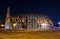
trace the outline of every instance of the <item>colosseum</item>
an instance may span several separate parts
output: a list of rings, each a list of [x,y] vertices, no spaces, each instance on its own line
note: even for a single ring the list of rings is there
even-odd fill
[[[7,12],[5,24],[5,29],[13,29],[26,30],[26,29],[29,30],[34,30],[35,29],[40,30],[47,29],[51,29],[52,25],[53,27],[53,22],[48,16],[39,14],[21,14],[17,16],[10,16],[10,11],[8,7]]]

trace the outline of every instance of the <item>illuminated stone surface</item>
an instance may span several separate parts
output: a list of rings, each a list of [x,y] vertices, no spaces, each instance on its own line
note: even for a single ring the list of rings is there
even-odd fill
[[[53,21],[52,20],[50,20],[50,18],[48,16],[45,15],[40,15],[40,14],[20,14],[19,16],[12,17],[10,16],[10,10],[9,10],[9,7],[7,8],[7,16],[6,16],[5,29],[22,29],[25,30],[25,29],[50,29],[51,27],[53,27]],[[13,23],[16,23],[16,25],[15,28],[14,27]],[[43,23],[44,23],[44,24]],[[43,25],[42,25],[43,24]]]

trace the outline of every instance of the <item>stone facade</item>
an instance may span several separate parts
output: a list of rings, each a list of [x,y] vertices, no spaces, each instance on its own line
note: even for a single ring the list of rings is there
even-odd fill
[[[22,29],[24,30],[27,29],[27,30],[30,30],[30,29],[33,30],[33,29],[38,29],[38,30],[41,30],[41,29],[50,29],[53,26],[53,23],[52,20],[50,20],[50,18],[47,16],[46,15],[40,15],[40,14],[21,14],[19,16],[10,17],[10,15],[8,14],[7,15],[9,15],[9,17],[6,17],[6,20],[7,20],[7,18],[9,18],[10,19],[10,22],[6,21],[5,24],[10,24],[10,25],[5,25],[5,28],[7,28],[7,26],[9,26],[9,28],[8,29],[10,29],[10,27],[11,27],[11,29],[19,29],[19,30],[22,30]],[[10,13],[10,12],[7,12],[7,13]],[[15,23],[15,26],[13,25]],[[11,24],[10,23],[11,23]],[[11,26],[12,26],[12,27]]]

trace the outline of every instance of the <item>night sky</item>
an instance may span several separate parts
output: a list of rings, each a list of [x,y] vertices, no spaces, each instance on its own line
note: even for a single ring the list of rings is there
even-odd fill
[[[6,8],[9,6],[11,10],[11,15],[15,16],[16,15],[23,13],[35,13],[48,15],[53,21],[54,23],[58,23],[56,22],[60,21],[60,2],[56,0],[49,0],[51,1],[45,0],[24,0],[26,1],[22,0],[23,1],[15,0],[0,0],[0,20],[5,20],[6,14]]]

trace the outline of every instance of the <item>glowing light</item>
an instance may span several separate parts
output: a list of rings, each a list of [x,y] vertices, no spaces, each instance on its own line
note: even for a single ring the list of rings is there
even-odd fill
[[[45,26],[47,24],[43,23],[41,25]]]
[[[41,25],[42,30],[43,29],[47,29],[47,24],[43,23]]]
[[[60,22],[57,23],[60,25]]]
[[[13,23],[13,25],[15,28],[17,24],[15,23]]]
[[[2,28],[4,25],[5,24],[1,24]]]

